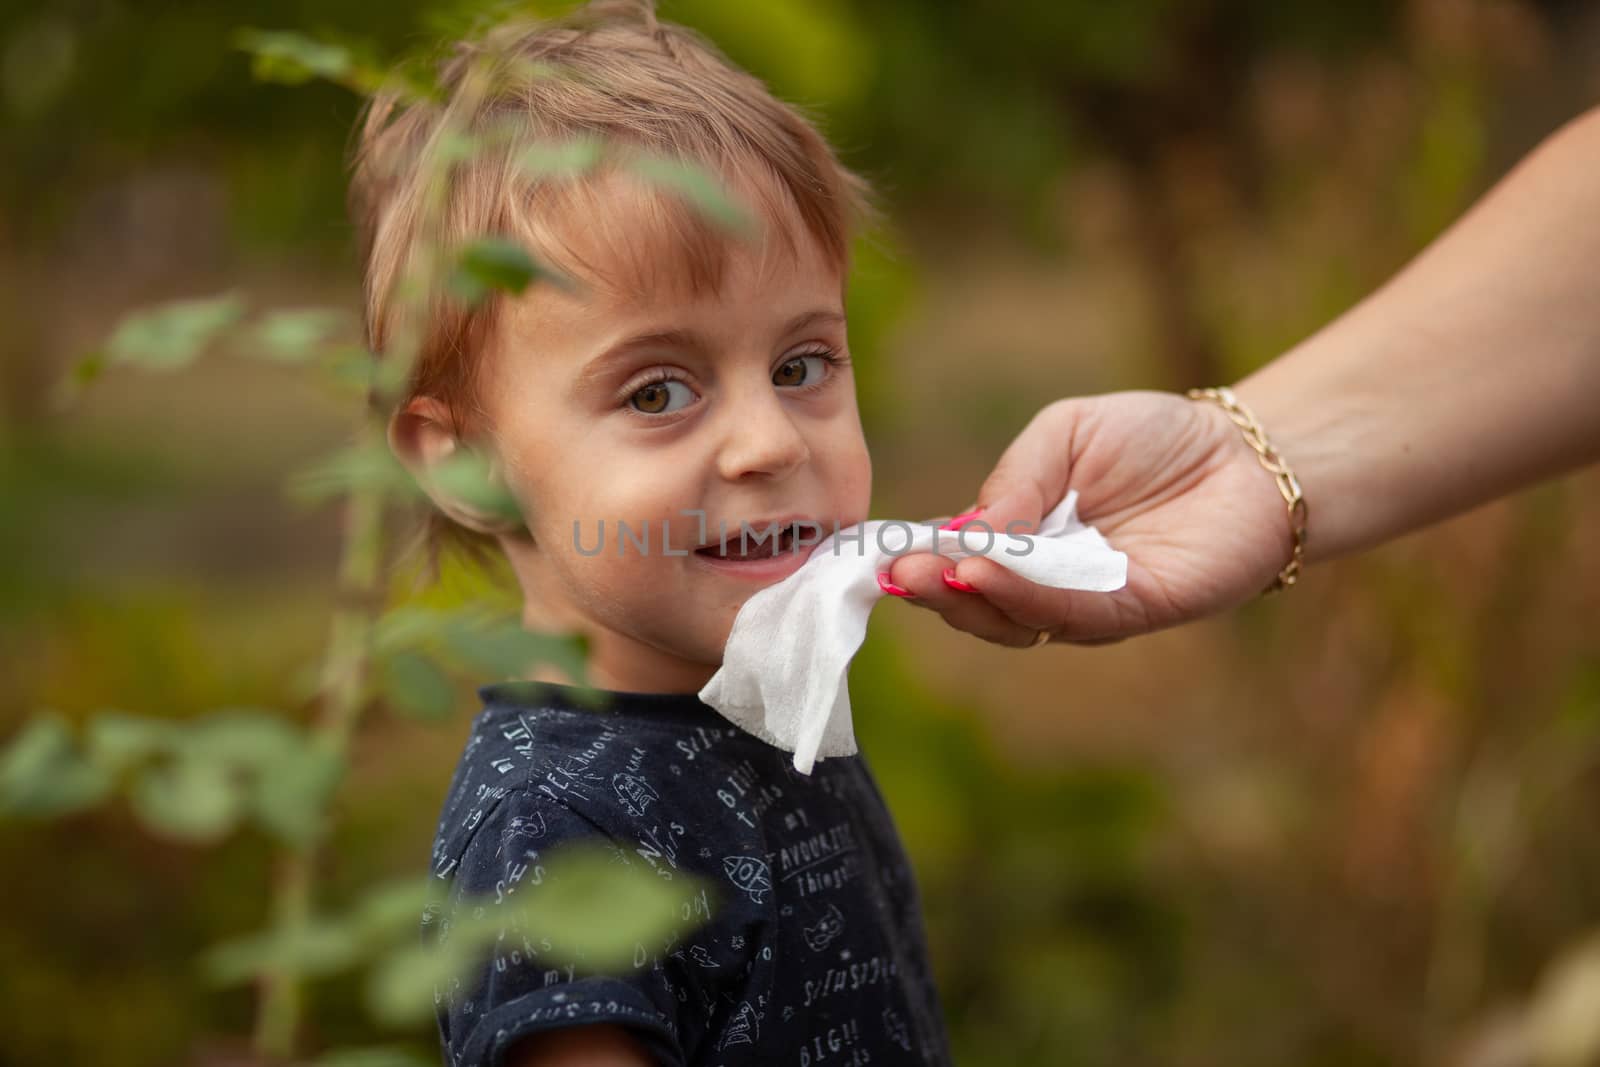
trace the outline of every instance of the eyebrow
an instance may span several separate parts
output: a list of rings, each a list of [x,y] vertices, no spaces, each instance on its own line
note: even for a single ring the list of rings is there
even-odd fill
[[[573,390],[583,390],[605,375],[613,365],[643,348],[657,347],[710,348],[701,334],[689,329],[667,329],[651,331],[630,336],[612,345],[585,365],[573,382]],[[840,325],[846,322],[845,316],[837,311],[818,309],[799,314],[786,323],[780,332],[781,337],[818,325]]]

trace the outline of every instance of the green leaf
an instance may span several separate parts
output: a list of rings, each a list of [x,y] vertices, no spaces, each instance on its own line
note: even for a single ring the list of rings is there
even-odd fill
[[[545,880],[520,892],[515,899],[524,928],[532,939],[549,938],[551,958],[603,971],[628,966],[637,944],[655,942],[688,925],[683,916],[697,913],[690,902],[711,889],[694,877],[682,874],[667,882],[639,865],[620,861],[615,850],[607,845],[582,842],[557,847],[545,858]]]
[[[357,345],[335,345],[322,355],[320,366],[328,381],[337,387],[359,392],[375,388],[384,396],[394,396],[405,384],[409,370],[397,359],[376,356],[364,347]]]
[[[346,924],[334,921],[307,922],[297,933],[286,929],[274,929],[225,942],[208,948],[199,961],[206,979],[218,986],[238,984],[260,974],[274,972],[316,977],[335,973],[352,967],[368,955],[368,948],[359,935]]]
[[[252,781],[247,800],[254,817],[271,832],[293,845],[304,846],[313,842],[321,831],[334,794],[346,771],[346,764],[337,752],[312,742],[272,764],[264,764]]]
[[[182,739],[192,758],[225,766],[254,769],[268,767],[301,757],[309,746],[309,738],[304,731],[287,720],[281,712],[246,708],[231,708],[215,711],[191,723]]]
[[[519,928],[533,938],[550,940],[549,958],[583,965],[585,970],[609,970],[629,965],[637,943],[661,942],[669,932],[693,925],[682,917],[696,911],[688,903],[706,889],[695,878],[683,877],[667,883],[638,866],[617,861],[615,850],[605,845],[569,844],[551,852],[544,882],[520,892],[511,904],[495,905],[485,898],[481,915],[474,916],[479,900],[462,900],[443,944],[406,945],[380,961],[369,976],[366,1001],[374,1017],[390,1026],[417,1023],[432,1014],[434,990],[481,967],[504,930]]]
[[[712,172],[698,164],[665,156],[649,154],[637,154],[628,158],[627,168],[638,176],[683,198],[710,221],[735,234],[745,235],[755,231],[754,218]]]
[[[582,657],[571,637],[532,633],[513,620],[489,625],[459,622],[446,631],[446,642],[450,652],[463,663],[498,680],[518,677],[538,663],[558,663],[569,668]]]
[[[569,634],[547,636],[543,652],[546,662],[554,665],[572,680],[572,696],[576,700],[594,707],[602,707],[609,698],[605,690],[593,687],[589,684],[587,670],[590,651],[588,636],[577,632]]]
[[[534,633],[524,629],[519,618],[472,608],[444,610],[406,604],[387,613],[378,620],[374,630],[373,647],[380,656],[392,656],[407,649],[443,653],[446,662],[501,679],[517,677],[536,664],[554,664],[580,683],[585,676],[588,643],[581,634]]]
[[[387,654],[401,649],[427,647],[444,639],[452,627],[460,624],[460,617],[470,613],[446,611],[408,604],[390,610],[378,619],[373,629],[373,646],[376,651]]]
[[[302,84],[317,76],[342,83],[354,73],[354,60],[349,50],[341,45],[322,42],[294,32],[241,29],[235,36],[236,46],[253,54],[252,72],[257,79],[289,85]]]
[[[241,793],[226,767],[191,757],[182,757],[164,766],[146,768],[136,778],[129,795],[134,811],[145,825],[154,832],[184,841],[209,842],[218,840],[233,828],[241,811]]]
[[[455,688],[450,678],[426,657],[410,651],[401,651],[389,657],[383,664],[383,691],[395,708],[414,717],[426,720],[439,720],[448,717],[454,708],[456,697]]]
[[[245,311],[244,299],[232,291],[212,297],[176,301],[126,316],[107,342],[106,351],[111,362],[132,364],[155,370],[174,370],[187,366],[202,354],[221,334],[238,321]]]
[[[71,733],[63,719],[57,713],[45,712],[32,718],[11,741],[0,761],[0,782],[8,788],[29,788],[48,779],[53,770],[73,754]]]
[[[284,363],[306,363],[319,355],[330,342],[340,335],[349,333],[353,328],[350,315],[337,309],[314,308],[276,311],[262,316],[255,324],[250,334],[249,354]]]
[[[369,939],[392,937],[414,938],[424,912],[429,906],[440,901],[447,883],[428,876],[406,878],[370,889],[349,917],[349,921],[356,930]]]
[[[297,86],[318,76],[364,95],[385,91],[397,92],[406,103],[426,99],[439,100],[443,95],[438,85],[410,60],[384,67],[363,54],[366,46],[360,42],[354,47],[331,40],[319,40],[293,31],[269,31],[247,28],[236,31],[234,39],[236,46],[252,54],[252,73],[259,80]]]
[[[504,904],[494,904],[493,897],[468,897],[457,904],[444,944],[406,945],[375,965],[366,985],[366,1002],[374,1017],[388,1025],[406,1025],[421,1021],[434,1012],[434,990],[457,979],[466,980],[489,959],[491,946],[509,929],[518,929],[535,941],[548,940],[550,960],[570,961],[588,971],[611,971],[631,965],[637,942],[662,942],[671,931],[681,931],[699,923],[684,917],[698,912],[689,902],[711,890],[695,877],[680,877],[665,882],[639,865],[622,861],[612,846],[578,843],[553,849],[546,861],[546,876],[540,885],[522,888]]]
[[[497,519],[521,523],[523,518],[516,500],[501,480],[492,470],[487,456],[476,449],[463,446],[433,466],[428,474],[438,489],[481,514]]]
[[[313,976],[327,975],[355,966],[397,941],[414,946],[417,928],[425,908],[438,900],[445,887],[432,879],[411,877],[372,888],[356,907],[341,917],[311,919],[296,931],[285,927],[260,931],[211,946],[200,958],[201,969],[209,981],[219,985],[235,984],[273,970]]]
[[[517,679],[536,664],[552,665],[571,680],[571,697],[595,710],[604,710],[609,702],[607,691],[588,686],[587,678],[588,639],[580,633],[529,633],[513,622],[510,633],[491,632],[484,640],[469,643],[464,640],[452,645],[461,657],[501,680]]]
[[[384,444],[352,445],[327,457],[310,467],[291,476],[285,489],[289,498],[303,505],[314,504],[339,495],[372,491],[404,496],[414,496],[420,492],[409,472]]]
[[[366,992],[369,1010],[376,1019],[396,1026],[423,1021],[433,1012],[435,988],[465,977],[483,964],[492,945],[516,914],[489,905],[488,898],[462,900],[445,941],[425,944],[409,943],[396,948],[377,962],[369,975]]]
[[[139,717],[120,712],[103,712],[90,721],[88,732],[89,761],[107,775],[115,775],[159,754],[171,755],[169,761],[138,776],[130,797],[139,816],[158,831],[186,839],[211,840],[225,832],[245,813],[252,814],[268,831],[297,846],[314,838],[324,819],[331,794],[342,776],[343,762],[319,746],[315,738],[274,710],[227,707],[186,723]]]
[[[371,384],[381,397],[387,399],[397,399],[406,386],[410,375],[410,367],[399,359],[385,357],[374,360],[375,367],[371,377]]]
[[[418,1022],[433,1013],[433,991],[483,966],[490,947],[508,930],[517,929],[533,940],[548,940],[551,946],[541,954],[554,961],[569,962],[587,972],[614,970],[629,966],[638,943],[662,943],[670,932],[687,930],[701,920],[684,918],[701,912],[690,903],[710,891],[700,880],[685,875],[666,882],[638,865],[619,860],[617,850],[605,844],[577,843],[555,848],[545,861],[545,879],[497,905],[490,898],[461,900],[444,943],[404,946],[377,963],[369,977],[366,1001],[375,1018],[392,1026]]]
[[[58,713],[46,712],[31,719],[0,755],[0,814],[40,818],[60,816],[95,805],[108,795],[114,783],[111,774],[80,757],[64,719]]]
[[[468,304],[477,304],[494,290],[519,294],[541,273],[541,269],[528,252],[517,242],[500,238],[482,238],[467,245],[461,250],[449,279],[449,289]]]
[[[567,178],[580,176],[594,169],[603,158],[604,141],[597,137],[576,137],[568,140],[538,142],[531,145],[518,156],[515,164],[527,176],[538,179]]]
[[[157,754],[171,751],[179,744],[180,728],[171,721],[135,715],[119,711],[109,710],[98,713],[87,725],[86,744],[89,760],[110,774],[117,774]]]
[[[420,1023],[434,1012],[434,990],[463,975],[474,966],[484,948],[457,937],[453,929],[451,938],[441,946],[411,945],[392,953],[373,968],[367,982],[366,997],[368,1009],[375,1019],[391,1027]]]
[[[578,75],[575,68],[563,63],[507,56],[504,62],[504,77],[501,84],[507,87],[531,84],[538,81],[565,78],[570,79]]]
[[[447,163],[457,163],[469,160],[477,154],[485,145],[485,139],[453,129],[445,132],[440,136],[434,148],[437,160]]]

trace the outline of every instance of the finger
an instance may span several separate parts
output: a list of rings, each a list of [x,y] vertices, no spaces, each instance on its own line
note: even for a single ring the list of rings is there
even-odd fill
[[[978,509],[978,504],[975,502],[968,505],[959,511],[949,515],[942,515],[929,518],[921,521],[916,525],[930,524],[941,527],[960,517],[969,516]]]
[[[1012,623],[1030,632],[1047,629],[1059,640],[1077,643],[1109,643],[1149,628],[1136,602],[1128,599],[1126,589],[1111,593],[1056,589],[1031,582],[992,560],[973,555],[958,562],[955,569],[958,579],[976,588],[984,600]]]
[[[1005,530],[1007,523],[1018,521],[1021,533],[1035,530],[1044,515],[1054,508],[1065,496],[1073,458],[1072,439],[1076,423],[1076,409],[1067,401],[1057,401],[1040,410],[1005,450],[979,491],[978,500],[984,509],[983,520],[996,530]]]
[[[999,645],[1016,648],[1032,647],[1038,630],[1020,625],[981,596],[955,589],[946,584],[942,576],[945,569],[953,569],[957,561],[925,552],[899,557],[892,562],[889,579],[915,596],[910,602],[937,612],[954,628]]]

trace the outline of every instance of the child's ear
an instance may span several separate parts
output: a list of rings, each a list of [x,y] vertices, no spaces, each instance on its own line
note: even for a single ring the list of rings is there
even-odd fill
[[[454,456],[462,445],[455,431],[453,422],[445,405],[433,397],[422,396],[413,398],[390,418],[387,428],[388,446],[439,509],[458,524],[478,532],[491,535],[514,534],[526,529],[522,521],[475,507],[459,495],[445,491],[433,475],[438,465]],[[495,458],[490,456],[488,474],[504,493]]]

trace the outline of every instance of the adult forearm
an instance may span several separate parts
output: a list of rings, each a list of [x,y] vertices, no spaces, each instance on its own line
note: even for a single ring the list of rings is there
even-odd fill
[[[1600,112],[1597,108],[1553,134],[1453,226],[1379,291],[1295,349],[1238,383],[1235,391],[1257,414],[1299,476],[1313,511],[1309,558],[1324,559],[1356,551],[1600,456]]]

